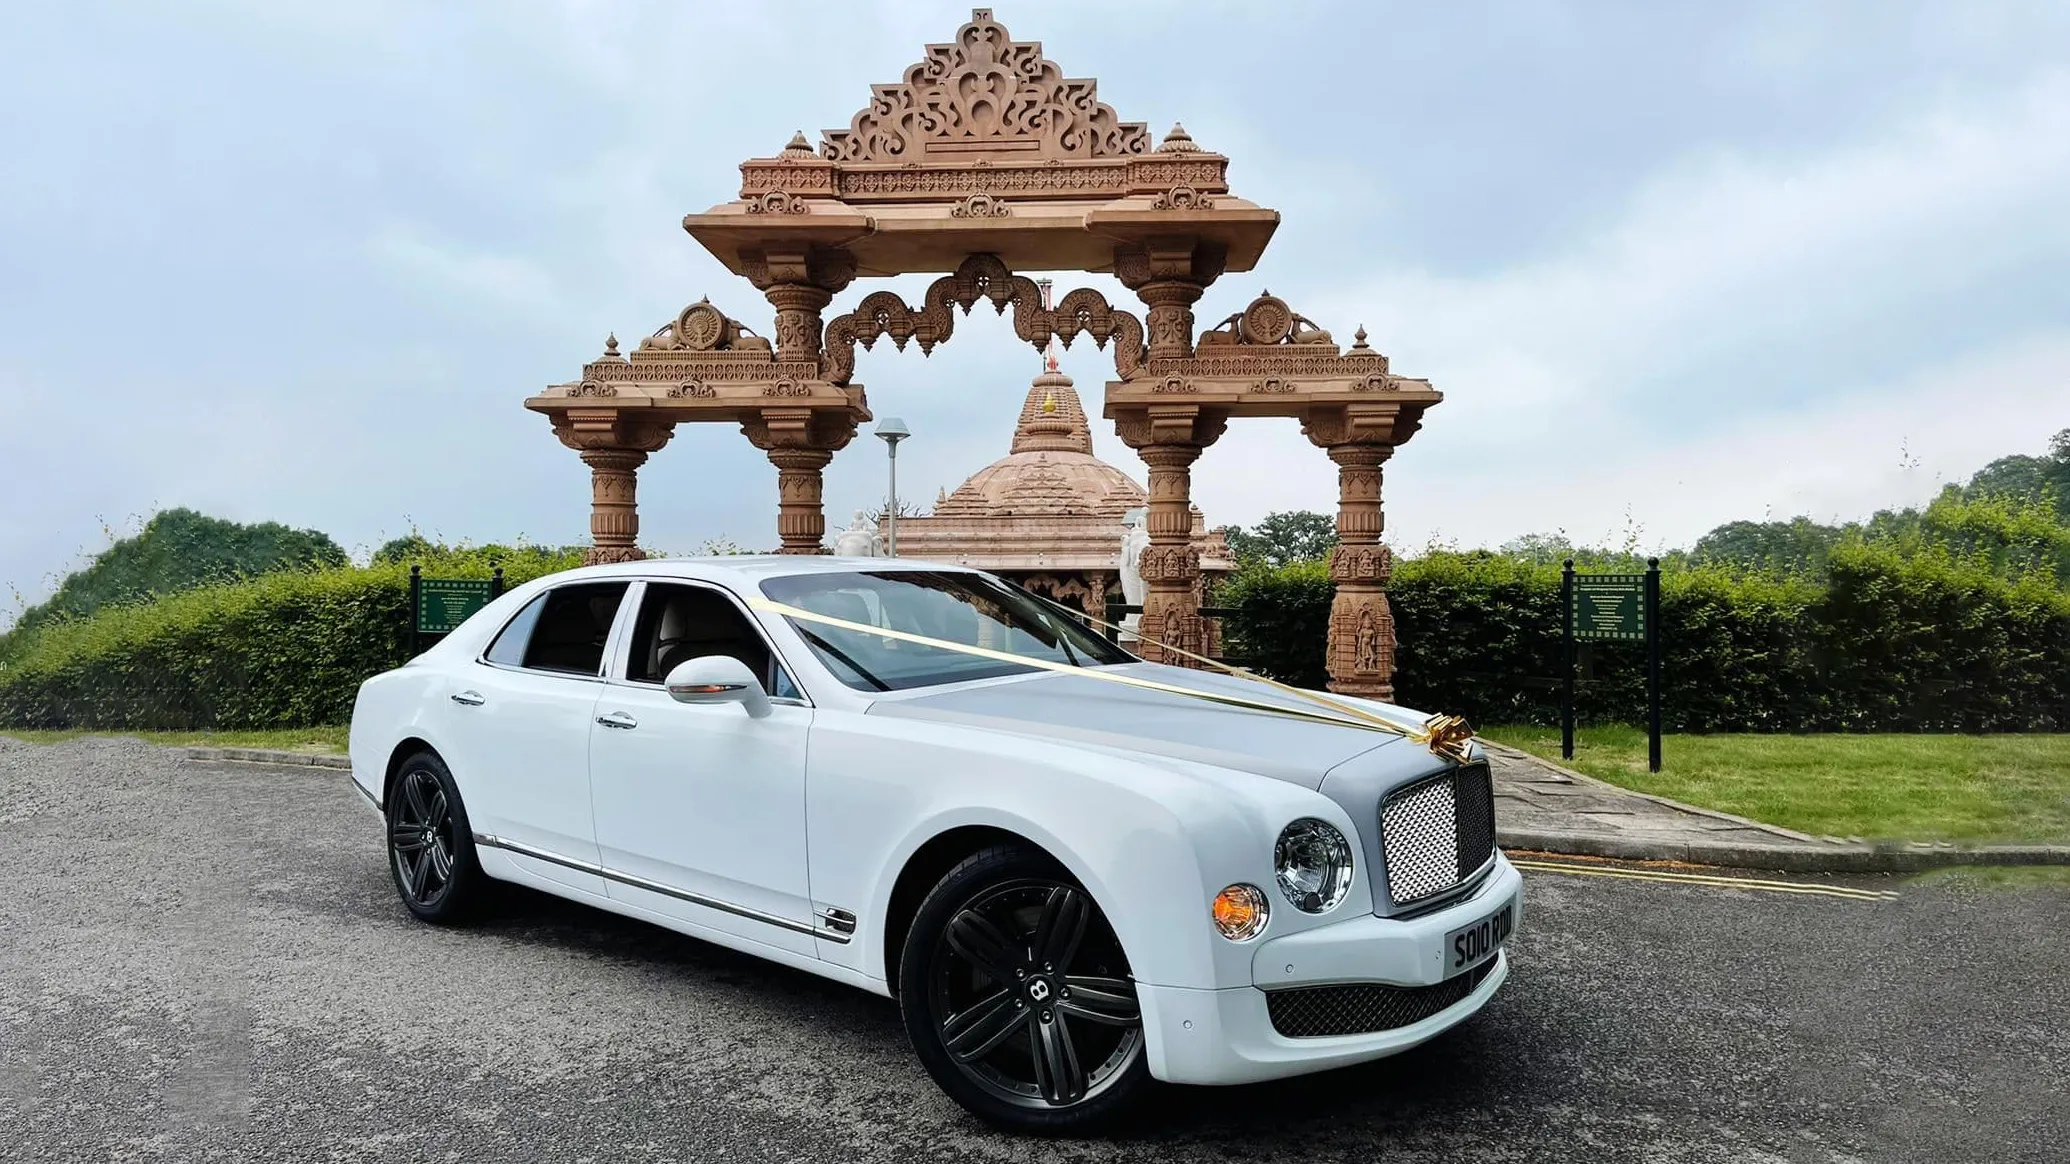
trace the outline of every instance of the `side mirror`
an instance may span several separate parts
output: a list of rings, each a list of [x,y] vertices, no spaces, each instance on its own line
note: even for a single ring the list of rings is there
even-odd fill
[[[728,655],[705,655],[686,660],[670,671],[664,683],[669,694],[677,702],[689,704],[740,703],[751,717],[760,718],[770,714],[770,702],[759,680],[744,662]]]

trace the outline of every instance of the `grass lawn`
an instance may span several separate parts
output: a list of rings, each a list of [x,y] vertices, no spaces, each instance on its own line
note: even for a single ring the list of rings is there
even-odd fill
[[[54,743],[84,737],[136,737],[149,743],[167,746],[201,746],[240,747],[341,754],[347,749],[347,728],[343,726],[241,731],[41,731],[0,729],[0,734],[34,743]]]
[[[1768,734],[1668,735],[1663,739],[1663,771],[1651,774],[1646,767],[1647,737],[1641,727],[1578,727],[1574,761],[1561,761],[1559,729],[1504,725],[1481,731],[1489,738],[1617,785],[1818,835],[1973,842],[2070,842],[2070,735]]]

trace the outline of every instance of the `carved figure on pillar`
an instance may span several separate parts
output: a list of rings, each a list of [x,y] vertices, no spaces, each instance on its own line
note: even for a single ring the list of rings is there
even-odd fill
[[[1148,660],[1184,666],[1197,666],[1185,657],[1160,650],[1156,642],[1201,656],[1209,645],[1202,628],[1196,584],[1200,576],[1199,552],[1193,544],[1189,469],[1205,447],[1221,436],[1228,419],[1222,411],[1179,405],[1132,410],[1115,418],[1122,440],[1137,450],[1149,469],[1149,504],[1146,524],[1151,544],[1140,554],[1139,569],[1146,588],[1137,651]]]
[[[778,528],[781,554],[818,554],[824,552],[825,521],[822,504],[824,469],[834,453],[851,441],[857,426],[849,416],[803,409],[762,408],[757,419],[742,421],[741,428],[752,444],[763,450],[778,470]]]
[[[592,472],[592,545],[585,553],[585,565],[641,560],[646,555],[636,546],[639,526],[635,475],[650,453],[666,444],[674,431],[672,424],[621,420],[612,410],[571,410],[554,429],[562,443],[577,450]]]

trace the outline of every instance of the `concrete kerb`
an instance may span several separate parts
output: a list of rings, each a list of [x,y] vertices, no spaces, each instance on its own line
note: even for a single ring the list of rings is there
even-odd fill
[[[1521,830],[1498,828],[1498,842],[1503,848],[1540,853],[1638,861],[1670,861],[1713,866],[1799,873],[1904,873],[1956,866],[2070,866],[2070,845],[2001,845],[1965,847],[1941,843],[1908,842],[1781,845],[1723,844],[1606,834],[1579,830]],[[175,750],[191,761],[230,762],[350,770],[350,759],[343,755],[229,747],[184,747]],[[1743,819],[1667,801],[1681,809],[1733,821]]]

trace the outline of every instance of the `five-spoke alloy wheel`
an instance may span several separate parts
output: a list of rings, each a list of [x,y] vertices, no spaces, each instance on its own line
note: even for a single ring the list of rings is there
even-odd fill
[[[1090,896],[1046,856],[1018,847],[998,847],[978,853],[952,869],[920,905],[901,960],[900,991],[906,1024],[924,1064],[944,1089],[968,1110],[996,1124],[1024,1131],[1077,1132],[1103,1122],[1129,1104],[1148,1082],[1141,1016],[1128,963],[1115,934]]]
[[[420,919],[446,924],[460,920],[473,909],[483,889],[484,877],[479,868],[465,811],[448,769],[435,753],[421,752],[406,759],[390,786],[386,808],[390,869],[405,906]]]

